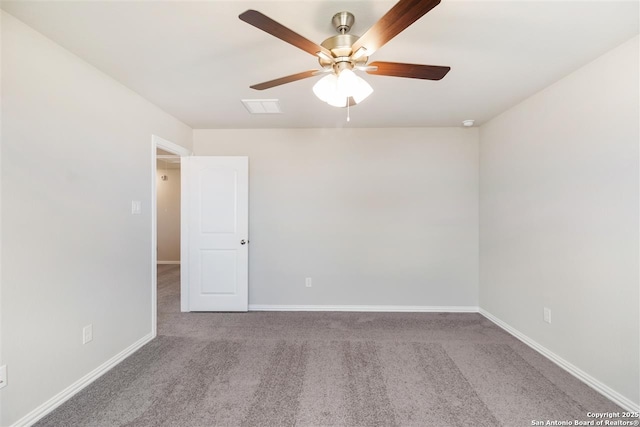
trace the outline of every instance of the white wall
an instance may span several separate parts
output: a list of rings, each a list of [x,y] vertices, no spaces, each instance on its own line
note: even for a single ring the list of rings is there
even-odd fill
[[[480,304],[482,308],[636,404],[640,403],[639,374],[639,170],[638,41],[636,37],[483,125],[481,129],[480,216]],[[552,309],[552,324],[543,323],[543,306]]]
[[[2,363],[8,364],[10,384],[0,391],[3,411],[0,425],[9,425],[129,346],[151,333],[151,134],[190,147],[192,134],[190,128],[160,110],[142,98],[2,11],[2,291]],[[82,326],[92,323],[94,341],[83,346],[81,342]],[[131,215],[131,200],[142,200],[142,215]]]
[[[478,163],[477,130],[449,128],[397,129],[293,129],[271,130],[194,130],[194,154],[199,155],[249,155],[250,197],[249,300],[252,305],[324,305],[455,306],[478,307],[478,236],[477,219]],[[305,277],[313,278],[313,288],[304,288]]]
[[[156,178],[157,200],[157,259],[159,263],[164,262],[180,262],[180,214],[181,204],[180,196],[181,176],[179,168],[169,168],[165,169],[166,165],[161,159],[157,162]],[[164,174],[169,178],[165,182],[161,178]]]

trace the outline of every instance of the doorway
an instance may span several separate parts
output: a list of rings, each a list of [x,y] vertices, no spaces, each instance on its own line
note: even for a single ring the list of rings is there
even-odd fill
[[[180,205],[181,201],[180,176],[181,168],[179,156],[158,148],[157,152],[156,173],[156,197],[157,239],[157,265],[180,265]]]
[[[180,255],[181,237],[181,225],[180,221],[181,209],[181,157],[157,147],[156,160],[156,228],[157,242],[156,246],[157,262],[157,322],[159,333],[162,333],[163,322],[166,322],[167,314],[180,311],[180,281],[181,259]]]
[[[182,191],[181,174],[181,166],[182,158],[188,156],[192,153],[183,147],[153,135],[151,147],[152,174],[151,179],[152,244],[151,277],[151,324],[153,337],[157,336],[158,312],[158,274],[161,273],[166,278],[172,271],[180,277],[181,245],[181,195]],[[180,288],[177,292],[178,301],[180,298]],[[167,289],[168,294],[174,291]],[[162,295],[163,299],[168,296]]]

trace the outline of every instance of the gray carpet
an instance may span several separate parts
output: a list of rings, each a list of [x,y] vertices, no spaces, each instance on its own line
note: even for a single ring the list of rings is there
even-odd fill
[[[247,313],[179,313],[179,266],[159,266],[158,295],[158,337],[39,422],[38,426],[420,426],[531,426],[533,420],[587,420],[587,412],[615,412],[621,409],[478,314],[253,312]]]

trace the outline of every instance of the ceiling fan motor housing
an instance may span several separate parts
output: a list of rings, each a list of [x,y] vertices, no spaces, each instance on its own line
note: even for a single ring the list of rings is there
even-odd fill
[[[353,54],[352,50],[352,46],[359,38],[359,36],[347,34],[355,21],[354,15],[349,12],[339,12],[334,15],[331,22],[339,34],[328,38],[321,43],[322,46],[329,50],[332,54],[334,61],[331,61],[325,58],[319,57],[319,63],[324,69],[335,68],[337,73],[342,69],[347,68],[351,69],[357,65],[365,65],[368,60],[368,56],[361,56],[354,60],[351,56]]]

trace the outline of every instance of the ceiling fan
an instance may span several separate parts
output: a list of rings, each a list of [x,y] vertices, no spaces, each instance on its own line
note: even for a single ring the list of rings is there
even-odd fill
[[[451,67],[377,61],[368,63],[369,56],[440,3],[440,0],[400,0],[380,19],[360,37],[348,33],[355,20],[354,16],[349,12],[339,12],[333,16],[332,23],[339,34],[328,38],[319,45],[307,39],[256,10],[247,10],[238,16],[241,20],[317,57],[321,68],[302,72],[249,86],[253,89],[262,90],[323,74],[328,74],[315,84],[313,90],[317,97],[335,107],[343,107],[358,104],[373,91],[370,85],[363,79],[355,74],[352,70],[362,70],[369,74],[387,76],[433,80],[441,80],[449,71]]]

